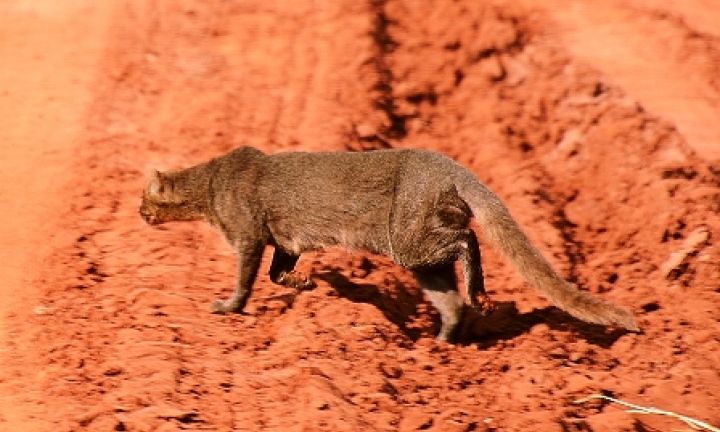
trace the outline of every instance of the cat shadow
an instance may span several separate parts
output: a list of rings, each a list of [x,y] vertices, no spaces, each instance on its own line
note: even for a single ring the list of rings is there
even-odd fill
[[[629,331],[622,329],[609,329],[605,326],[588,323],[575,318],[571,316],[554,306],[549,306],[524,313],[519,312],[515,302],[509,302],[495,302],[495,310],[486,316],[470,308],[466,308],[463,318],[463,323],[459,331],[457,343],[466,345],[473,344],[478,344],[482,347],[491,347],[502,341],[510,340],[529,332],[536,324],[544,324],[553,330],[570,331],[578,338],[584,340],[589,344],[606,349],[613,345],[622,336]]]
[[[603,348],[608,348],[627,332],[621,329],[611,330],[604,326],[586,323],[567,314],[554,306],[550,306],[524,313],[519,312],[515,302],[496,302],[494,310],[485,316],[473,309],[466,307],[463,318],[455,343],[463,345],[477,344],[484,348],[492,347],[502,341],[511,340],[529,332],[535,325],[543,323],[553,330],[571,331],[574,335],[590,344]],[[334,270],[313,273],[312,277],[326,282],[342,297],[354,302],[370,304],[374,306],[407,337],[414,342],[418,340],[423,334],[432,331],[434,335],[439,331],[440,325],[439,315],[432,309],[433,322],[433,329],[408,328],[408,318],[416,313],[417,305],[423,302],[424,297],[420,290],[408,290],[402,282],[396,281],[391,296],[381,290],[374,284],[353,282],[347,277]]]
[[[418,290],[408,290],[402,282],[396,280],[391,290],[392,295],[382,291],[374,284],[353,282],[349,278],[334,270],[316,272],[310,275],[314,278],[324,281],[334,289],[338,295],[353,302],[370,304],[374,306],[407,337],[414,342],[421,337],[422,330],[407,327],[408,317],[416,313],[416,306],[423,301],[423,294]]]

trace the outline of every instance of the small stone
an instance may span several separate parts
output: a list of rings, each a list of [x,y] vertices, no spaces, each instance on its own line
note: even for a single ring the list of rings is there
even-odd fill
[[[577,352],[573,352],[568,356],[568,360],[571,362],[575,363],[579,363],[584,357],[582,353]]]
[[[113,366],[106,369],[103,373],[104,375],[109,376],[115,376],[119,375],[124,371],[122,367],[117,366]]]
[[[565,350],[561,347],[557,347],[548,352],[548,354],[550,357],[558,359],[567,358],[567,354]]]
[[[33,313],[37,315],[46,315],[51,313],[52,309],[42,305],[37,306],[33,308]]]
[[[707,227],[703,226],[697,228],[688,235],[679,249],[672,253],[660,267],[661,271],[666,278],[672,278],[678,276],[678,273],[682,273],[681,268],[690,256],[696,253],[706,245],[710,237],[710,233]]]
[[[550,333],[550,329],[548,325],[544,323],[540,323],[535,325],[531,328],[529,332],[531,335],[544,337]]]

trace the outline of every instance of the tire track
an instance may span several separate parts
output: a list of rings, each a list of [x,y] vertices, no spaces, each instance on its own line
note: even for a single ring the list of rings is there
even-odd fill
[[[657,353],[668,368],[696,367],[706,375],[711,368],[701,354],[669,336],[656,319],[692,319],[697,329],[711,324],[712,288],[719,275],[699,261],[692,264],[701,271],[685,274],[687,286],[704,286],[691,306],[673,302],[671,294],[657,316],[650,315],[672,289],[657,269],[676,245],[662,240],[669,223],[680,227],[677,238],[684,238],[694,228],[705,224],[712,205],[716,181],[711,167],[696,156],[677,129],[664,120],[654,117],[605,77],[572,58],[548,34],[551,24],[523,17],[523,12],[504,2],[497,8],[466,4],[436,6],[443,13],[419,7],[416,3],[397,1],[387,5],[396,47],[387,62],[393,65],[394,88],[436,94],[434,103],[422,99],[412,108],[416,117],[408,123],[406,139],[397,144],[437,149],[456,157],[500,194],[542,249],[554,252],[550,258],[573,279],[595,293],[629,304],[650,305],[640,317],[653,341],[636,341]],[[557,422],[532,413],[541,399],[545,413],[549,404],[555,406],[564,428],[583,421],[594,413],[563,410],[542,394],[572,394],[582,387],[573,375],[558,374],[559,382],[548,376],[525,387],[495,373],[487,381],[475,400],[489,401],[501,394],[503,408],[496,411],[494,403],[482,406],[504,428],[523,430],[546,420],[548,427]],[[616,364],[602,349],[589,356],[585,367],[609,365],[609,376],[627,379],[641,369],[653,383],[655,399],[673,379],[654,374],[655,367],[631,354]],[[489,288],[501,298],[508,294],[524,308],[542,305],[490,252],[485,254]],[[699,417],[711,418],[712,392],[702,388],[701,379],[689,378],[684,385],[697,389],[684,397],[702,405],[695,410]],[[515,326],[537,328],[537,320],[553,324],[557,315],[528,313],[508,319],[506,332]],[[630,394],[640,391],[630,381],[603,383],[603,387]],[[682,166],[700,170],[695,177],[670,175]],[[594,43],[609,43],[613,38],[588,32]],[[565,342],[556,350],[579,349],[574,343]],[[525,360],[521,369],[546,368]],[[594,343],[613,345],[613,341],[599,338]],[[708,340],[703,351],[718,345]],[[582,19],[593,20],[596,15],[584,13]],[[509,418],[505,412],[528,414]],[[673,406],[674,401],[662,396],[662,401]],[[672,351],[684,355],[681,361]],[[720,384],[713,378],[713,389]]]
[[[276,363],[255,365],[263,348],[274,342],[273,320],[287,307],[283,301],[272,301],[278,290],[264,276],[259,279],[256,296],[269,300],[253,302],[249,317],[215,317],[206,310],[211,298],[229,295],[234,273],[230,251],[209,228],[201,226],[171,227],[150,233],[136,215],[144,173],[152,167],[171,168],[206,159],[244,142],[272,151],[288,148],[341,149],[353,124],[381,119],[367,94],[374,82],[373,76],[362,78],[372,54],[370,11],[352,2],[326,4],[318,9],[298,3],[283,6],[197,2],[182,3],[130,2],[120,9],[112,22],[112,44],[107,51],[90,114],[88,144],[81,151],[86,182],[71,191],[73,211],[64,217],[63,229],[75,236],[51,258],[49,265],[72,270],[76,276],[60,283],[52,273],[44,276],[50,283],[44,304],[54,313],[36,318],[36,326],[45,329],[37,338],[45,363],[61,365],[48,371],[44,384],[47,394],[70,402],[57,414],[68,428],[149,430],[183,424],[200,428],[262,428],[264,424],[323,424],[322,416],[286,411],[272,402],[278,389],[246,384]],[[293,372],[278,381],[278,387],[295,382],[301,392],[315,393],[315,374],[295,376]],[[257,406],[257,400],[268,400],[268,407]],[[346,47],[344,41],[355,41],[354,50]],[[317,330],[311,326],[304,333],[311,336]],[[104,188],[87,188],[101,183]]]
[[[0,58],[4,59],[0,73],[0,148],[2,168],[0,172],[0,199],[5,217],[0,225],[0,277],[3,301],[0,310],[0,343],[1,349],[0,386],[0,430],[53,431],[55,416],[49,415],[63,405],[62,401],[48,399],[41,389],[46,377],[47,366],[40,361],[34,339],[41,330],[34,326],[34,316],[53,313],[41,299],[48,282],[41,277],[47,267],[46,257],[55,245],[66,241],[66,234],[58,226],[57,219],[67,204],[62,197],[63,187],[71,173],[79,137],[83,135],[82,122],[91,94],[91,86],[99,57],[106,41],[104,28],[117,2],[104,2],[101,6],[83,0],[73,0],[60,6],[53,1],[21,2],[5,2],[0,7],[3,24],[0,29]]]
[[[720,111],[720,94],[717,90],[718,52],[719,44],[716,36],[691,29],[682,19],[660,9],[644,8],[640,9],[621,2],[585,1],[566,8],[556,2],[544,2],[541,9],[556,21],[563,45],[567,45],[574,56],[592,65],[640,101],[652,112],[674,123],[693,149],[702,157],[711,161],[720,159],[720,130],[714,120]],[[708,14],[716,13],[712,7]]]

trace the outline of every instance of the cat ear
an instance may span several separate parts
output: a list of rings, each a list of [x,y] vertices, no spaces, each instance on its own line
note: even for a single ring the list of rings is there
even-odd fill
[[[153,169],[150,175],[150,178],[148,184],[147,191],[150,196],[158,196],[162,193],[164,189],[160,172],[154,169]]]

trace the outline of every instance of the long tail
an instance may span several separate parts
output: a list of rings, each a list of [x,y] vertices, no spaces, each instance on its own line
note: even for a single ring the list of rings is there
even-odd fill
[[[558,275],[547,261],[533,245],[509,213],[507,209],[497,196],[479,181],[469,172],[462,168],[455,180],[456,186],[461,197],[470,207],[488,242],[512,262],[526,280],[540,291],[556,306],[583,321],[605,325],[611,325],[634,331],[639,330],[633,315],[625,309],[576,289]]]

